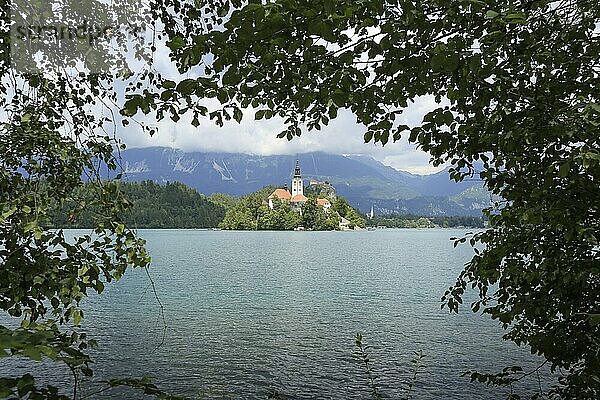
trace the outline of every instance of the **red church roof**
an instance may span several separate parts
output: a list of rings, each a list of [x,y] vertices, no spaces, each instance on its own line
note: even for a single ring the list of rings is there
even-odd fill
[[[301,194],[298,194],[291,198],[291,202],[294,203],[301,202],[305,202],[309,199],[307,197]]]
[[[268,199],[277,198],[283,200],[290,200],[291,198],[291,194],[287,190],[279,188],[280,189],[276,189],[268,198]]]

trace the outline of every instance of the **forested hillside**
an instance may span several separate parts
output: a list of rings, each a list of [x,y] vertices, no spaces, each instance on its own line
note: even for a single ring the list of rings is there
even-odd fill
[[[214,203],[195,190],[179,182],[167,182],[164,186],[151,181],[138,182],[122,182],[117,185],[124,198],[128,200],[131,204],[130,208],[123,213],[123,217],[128,226],[138,228],[201,228],[216,227],[223,218],[225,211],[224,207]],[[87,197],[95,195],[92,184],[87,183],[83,187],[75,198],[63,203],[61,208],[57,206],[50,224],[55,227],[84,228],[95,226],[93,222],[97,210],[87,207],[79,214],[76,210],[76,203],[84,202]]]

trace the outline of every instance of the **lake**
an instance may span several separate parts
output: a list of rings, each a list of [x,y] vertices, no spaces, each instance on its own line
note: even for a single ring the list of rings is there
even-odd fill
[[[160,302],[156,298],[145,270],[130,271],[120,282],[108,286],[103,296],[92,296],[86,301],[83,328],[100,341],[100,346],[93,354],[96,379],[149,375],[155,377],[160,386],[180,395],[209,398],[263,398],[275,390],[284,398],[305,399],[320,398],[343,399],[369,398],[369,389],[364,367],[356,356],[355,335],[360,332],[368,349],[378,388],[384,398],[403,398],[410,375],[415,350],[425,353],[413,393],[414,399],[488,399],[505,397],[509,390],[489,388],[461,376],[464,371],[497,372],[504,366],[519,365],[530,371],[541,362],[527,351],[501,339],[503,331],[496,322],[465,309],[457,316],[440,309],[440,298],[473,254],[468,244],[454,249],[450,237],[463,235],[466,231],[445,229],[405,230],[384,229],[375,231],[345,232],[244,232],[180,230],[141,230],[153,260],[150,272]],[[538,387],[538,378],[535,374],[512,388],[517,393],[530,396]],[[15,363],[0,362],[0,373],[18,373]],[[49,372],[55,382],[70,383],[67,373]],[[123,392],[105,392],[95,398],[123,398]],[[541,377],[543,387],[549,379],[546,371]],[[161,312],[160,303],[164,307],[164,323]]]

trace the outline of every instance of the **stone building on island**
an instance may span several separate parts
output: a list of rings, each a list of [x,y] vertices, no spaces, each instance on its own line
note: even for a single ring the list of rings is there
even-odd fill
[[[291,194],[286,184],[284,188],[279,188],[273,191],[273,192],[267,199],[267,203],[271,211],[274,207],[273,199],[278,199],[281,201],[290,203],[293,211],[301,212],[302,205],[309,199],[304,194],[304,184],[301,175],[300,165],[297,159],[291,183]],[[327,213],[331,207],[331,204],[329,200],[325,198],[317,198],[317,205],[323,208]]]

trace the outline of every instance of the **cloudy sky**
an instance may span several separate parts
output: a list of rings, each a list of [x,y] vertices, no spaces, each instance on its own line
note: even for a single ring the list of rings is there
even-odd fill
[[[136,120],[158,128],[158,133],[151,137],[134,124],[124,127],[118,126],[116,133],[129,148],[156,146],[166,146],[189,152],[221,152],[263,155],[292,154],[319,151],[336,154],[358,154],[369,155],[385,164],[401,170],[422,174],[433,173],[443,168],[434,168],[429,165],[429,155],[417,149],[404,138],[396,143],[390,143],[385,146],[371,143],[365,144],[363,140],[365,128],[357,124],[354,116],[348,111],[338,113],[338,117],[320,131],[308,132],[290,142],[276,137],[285,127],[280,119],[254,121],[254,110],[249,109],[244,112],[244,117],[241,123],[231,122],[220,128],[205,119],[198,128],[190,124],[191,115],[185,115],[176,124],[169,119],[157,122],[138,114]],[[157,48],[152,57],[152,68],[157,70],[164,76],[176,80],[181,79],[174,64],[170,61],[169,52],[162,39],[155,39],[153,26],[148,25],[141,36],[128,36],[133,43],[145,42],[146,48],[152,42]],[[433,97],[423,97],[406,109],[404,115],[398,122],[410,126],[419,125],[424,114],[437,106]],[[136,59],[131,51],[123,53],[134,71],[145,66],[145,61]],[[90,10],[80,7],[73,10],[67,8],[68,14],[65,21],[71,21],[71,11],[82,12],[84,18]],[[146,6],[135,10],[139,15],[133,21],[143,20],[148,10]],[[117,109],[107,105],[103,112],[118,113]],[[186,78],[201,72],[191,70],[187,72]],[[122,47],[116,46],[114,50],[121,54]],[[115,26],[122,27],[119,21],[114,21]],[[119,17],[123,10],[115,9]],[[128,14],[132,10],[127,8]],[[155,28],[160,31],[159,25]]]
[[[356,123],[355,118],[349,111],[339,113],[338,117],[322,130],[304,133],[300,138],[295,138],[290,142],[285,139],[279,139],[275,136],[284,128],[282,122],[276,119],[255,121],[253,110],[247,110],[241,123],[231,122],[220,128],[209,121],[201,121],[201,125],[196,128],[191,125],[189,116],[183,118],[175,124],[169,118],[153,125],[158,126],[158,132],[153,137],[131,128],[122,131],[120,135],[129,148],[138,147],[163,146],[176,148],[189,152],[222,152],[264,155],[291,154],[320,151],[336,154],[363,154],[368,155],[394,168],[420,174],[426,174],[438,171],[444,167],[435,168],[429,165],[429,155],[407,142],[406,137],[395,143],[389,143],[385,146],[371,143],[365,144],[363,139],[364,127]],[[407,109],[401,122],[410,126],[420,123],[424,113],[435,106],[434,98],[424,97]]]
[[[158,133],[151,137],[130,125],[126,129],[120,128],[119,134],[129,148],[138,147],[161,146],[177,148],[189,152],[217,152],[240,153],[263,155],[292,154],[319,151],[336,154],[358,154],[369,155],[385,164],[397,169],[419,174],[429,174],[442,170],[444,166],[435,168],[429,164],[430,156],[409,143],[405,138],[395,143],[389,143],[385,146],[364,143],[363,136],[365,131],[364,127],[356,123],[356,118],[348,111],[338,112],[338,117],[320,131],[305,132],[300,138],[295,138],[290,142],[275,136],[283,130],[284,125],[280,119],[254,121],[254,110],[249,109],[244,112],[244,117],[241,123],[231,122],[220,128],[208,120],[200,120],[201,125],[196,128],[191,125],[191,115],[185,115],[175,124],[168,118],[157,123],[142,118],[141,120],[158,128]],[[424,96],[408,107],[398,122],[412,127],[421,123],[424,114],[437,107],[433,96]],[[154,65],[165,77],[176,80],[181,79],[169,56],[165,43],[158,43]]]

